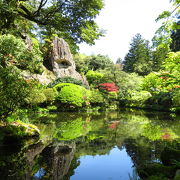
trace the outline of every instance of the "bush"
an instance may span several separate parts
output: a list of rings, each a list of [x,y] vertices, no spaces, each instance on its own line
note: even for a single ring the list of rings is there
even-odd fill
[[[121,100],[127,99],[129,95],[129,91],[140,91],[141,89],[142,80],[143,78],[134,73],[129,74],[122,71],[121,70],[117,80],[117,84],[119,88],[118,97]]]
[[[46,101],[46,97],[44,93],[39,89],[32,89],[30,93],[26,99],[25,98],[26,103],[30,105],[31,106],[35,106],[41,103],[44,103]]]
[[[160,91],[162,83],[162,80],[157,73],[153,73],[153,72],[148,75],[146,76],[145,77],[143,80],[142,87],[143,90],[148,91],[152,93],[158,93]]]
[[[89,102],[90,92],[83,87],[81,87],[81,86],[69,83],[61,83],[55,86],[58,92],[58,96],[57,96],[56,100],[68,107],[71,108],[82,107],[84,104],[84,106],[88,105]]]
[[[116,83],[102,83],[104,84],[100,84],[99,83],[98,88],[104,92],[118,92],[118,88],[119,89],[115,84]]]
[[[66,76],[68,77],[64,77],[56,79],[55,81],[49,84],[48,83],[48,87],[50,87],[50,88],[55,86],[56,85],[60,83],[70,83],[78,85],[83,86],[83,84],[81,80],[73,79],[75,78],[70,77]]]
[[[180,106],[180,88],[179,88],[175,90],[174,90],[172,94],[172,101],[174,106]]]
[[[57,90],[54,88],[48,88],[43,90],[43,94],[45,95],[46,99],[47,102],[51,102],[55,100],[55,99],[58,94]]]
[[[150,98],[146,101],[146,104],[147,106],[153,108],[151,109],[164,110],[169,110],[169,109],[172,105],[172,97],[171,93],[167,92],[160,92],[157,94],[155,94]]]
[[[94,89],[91,91],[90,102],[92,105],[102,105],[105,101],[104,97],[103,96],[100,92],[99,90],[95,89]]]
[[[151,97],[152,97],[151,93],[147,91],[139,91],[141,92],[137,91],[131,91],[128,99],[127,104],[129,106],[140,107],[144,107],[146,101]]]
[[[86,74],[86,77],[89,83],[89,84],[96,85],[100,83],[101,83],[101,81],[104,76],[102,73],[90,70],[90,72],[89,70]]]

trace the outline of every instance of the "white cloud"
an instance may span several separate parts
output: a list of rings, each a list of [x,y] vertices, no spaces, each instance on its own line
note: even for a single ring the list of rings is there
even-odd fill
[[[84,43],[80,45],[80,52],[88,55],[95,54],[101,54],[108,55],[111,59],[115,61],[119,57],[123,58],[128,51],[129,47],[129,42],[130,44],[132,38],[136,33],[140,33],[145,39],[151,40],[155,32],[159,26],[155,21],[158,15],[163,11],[169,9],[171,5],[170,6],[169,0],[105,0],[105,8],[101,11],[100,15],[96,20],[100,28],[107,30],[106,36],[96,41],[94,46],[89,46]]]

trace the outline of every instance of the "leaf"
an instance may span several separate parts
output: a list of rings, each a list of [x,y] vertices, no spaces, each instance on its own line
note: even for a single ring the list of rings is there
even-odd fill
[[[171,12],[169,11],[164,11],[164,12],[160,14],[156,20],[155,19],[156,22],[162,19],[165,19],[171,16]]]

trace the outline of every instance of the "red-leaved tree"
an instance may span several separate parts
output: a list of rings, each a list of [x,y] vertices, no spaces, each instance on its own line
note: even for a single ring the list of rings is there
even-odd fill
[[[117,87],[115,83],[101,83],[103,84],[99,84],[98,87],[100,90],[104,90],[108,92],[118,92],[119,88]]]

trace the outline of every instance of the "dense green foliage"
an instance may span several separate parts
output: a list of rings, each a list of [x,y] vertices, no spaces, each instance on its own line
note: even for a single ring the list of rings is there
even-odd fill
[[[42,54],[39,49],[38,44],[34,44],[31,51],[29,48],[28,50],[27,46],[23,40],[12,35],[1,35],[0,38],[0,57],[1,61],[0,65],[5,68],[6,67],[9,65],[14,65],[23,70],[29,70],[32,72],[36,73],[41,72],[42,58]]]
[[[100,69],[104,69],[108,67],[113,64],[112,60],[107,56],[101,55],[100,54],[96,56],[95,55],[89,56],[87,60],[88,65],[88,69],[90,70],[94,70],[95,71]]]
[[[53,83],[48,84],[48,87],[53,87],[58,84],[61,83],[71,83],[82,86],[83,84],[81,80],[78,80],[71,77],[61,77],[63,78],[59,78],[52,82]]]
[[[102,54],[88,56],[81,54],[76,54],[74,57],[76,63],[76,67],[77,71],[81,73],[82,74],[84,74],[91,70],[93,71],[102,70],[107,68],[113,65],[113,63],[111,59],[106,55],[100,55]]]
[[[20,106],[25,104],[25,97],[28,95],[29,91],[29,87],[27,83],[24,79],[22,79],[16,68],[14,68],[10,66],[11,67],[5,68],[0,67],[0,100],[1,104],[0,109],[0,117],[2,118],[6,117],[10,114],[17,110]]]
[[[62,108],[60,105],[60,108],[68,110],[68,108],[73,109],[79,107],[85,106],[88,105],[89,101],[90,92],[83,87],[81,86],[70,83],[61,83],[59,84],[58,84],[54,87],[57,89],[58,93],[58,95],[56,99],[60,103],[62,104]]]
[[[135,72],[139,74],[140,75],[147,75],[150,71],[151,73],[152,68],[151,53],[149,45],[149,42],[143,39],[140,34],[136,34],[134,38],[132,40],[131,46],[129,51],[124,60],[123,65],[124,63],[123,69],[124,71],[132,73],[133,72]]]
[[[91,84],[96,85],[102,82],[102,80],[104,76],[104,74],[96,71],[89,70],[86,74],[86,77],[90,85]]]
[[[154,47],[150,47],[150,43],[139,34],[133,37],[129,51],[123,60],[119,57],[115,65],[107,55],[100,54],[88,56],[79,54],[74,55],[77,71],[86,77],[90,85],[89,89],[85,88],[82,82],[71,77],[59,78],[47,85],[43,85],[30,78],[37,76],[42,73],[43,68],[42,64],[49,54],[49,48],[55,35],[64,38],[69,44],[73,53],[78,49],[78,44],[84,42],[92,45],[103,33],[98,27],[94,20],[103,7],[103,0],[37,0],[0,0],[0,6],[0,121],[0,147],[7,140],[17,143],[16,139],[10,140],[15,136],[35,135],[39,133],[33,125],[26,126],[26,122],[33,120],[26,114],[21,115],[21,111],[80,111],[84,110],[94,115],[87,114],[81,117],[74,113],[70,114],[67,121],[67,116],[61,113],[59,117],[56,113],[49,114],[51,122],[48,121],[48,114],[39,113],[35,114],[40,117],[36,122],[41,130],[41,141],[22,152],[23,155],[33,152],[31,157],[43,165],[35,167],[33,161],[29,162],[20,154],[11,161],[5,157],[0,156],[0,168],[5,172],[10,172],[19,178],[22,172],[10,171],[6,165],[11,165],[15,162],[21,163],[19,168],[24,168],[27,162],[34,167],[26,168],[33,170],[28,174],[34,174],[41,169],[46,169],[49,164],[43,160],[43,156],[51,153],[50,149],[56,147],[62,141],[61,147],[63,147],[66,141],[77,145],[76,157],[74,161],[84,154],[96,155],[108,154],[113,147],[124,148],[131,158],[141,179],[174,179],[175,171],[179,169],[179,150],[177,145],[180,133],[176,113],[180,113],[180,36],[178,16],[180,12],[180,0],[172,0],[175,8],[173,12],[164,11],[156,20],[165,20],[157,31],[152,42]],[[138,115],[110,113],[105,115],[99,114],[98,110],[115,109],[120,106],[125,107],[146,108],[158,110],[176,112],[171,114],[169,124],[157,116],[150,114],[146,116],[142,113]],[[63,155],[63,150],[52,154],[59,157]],[[32,77],[25,79],[24,73],[31,73]],[[52,169],[46,172],[46,178],[50,177]],[[53,138],[57,140],[56,145],[50,144]],[[20,124],[17,120],[22,119],[25,123]],[[27,41],[28,37],[30,41],[30,46]],[[27,148],[30,141],[24,146]],[[48,149],[44,148],[47,142]],[[75,151],[71,148],[72,155]],[[98,118],[94,121],[93,116]],[[41,121],[47,123],[42,125]],[[38,153],[33,157],[34,152]],[[37,145],[38,149],[33,149]],[[41,151],[42,155],[37,155]]]
[[[99,13],[99,11],[103,8],[103,4],[102,0],[96,0],[90,1],[86,0],[70,1],[60,0],[56,1],[48,0],[33,1],[21,0],[18,1],[14,0],[9,1],[5,0],[0,2],[0,25],[1,33],[13,32],[13,34],[19,35],[23,33],[32,33],[31,29],[32,30],[38,28],[42,30],[42,34],[40,36],[42,37],[43,33],[50,37],[53,33],[58,35],[61,37],[68,40],[70,44],[74,46],[81,42],[86,42],[93,45],[95,39],[98,39],[102,34],[94,20]]]
[[[51,44],[53,37],[57,36],[65,39],[75,51],[79,42],[85,42],[92,44],[102,34],[99,30],[94,20],[103,6],[102,0],[84,1],[80,0],[76,1],[47,1],[43,0],[37,1],[0,1],[0,61],[1,79],[1,98],[2,104],[1,116],[6,116],[14,111],[18,108],[31,108],[35,110],[44,109],[45,111],[52,110],[76,110],[94,108],[101,109],[104,107],[119,106],[134,106],[144,108],[163,108],[167,102],[166,110],[178,111],[179,107],[180,68],[179,63],[180,55],[178,51],[179,45],[178,26],[177,15],[173,16],[171,12],[165,11],[156,20],[166,20],[158,30],[153,39],[153,47],[150,47],[150,43],[139,34],[135,35],[132,40],[129,51],[123,60],[119,57],[115,65],[107,55],[100,55],[102,54],[88,56],[80,54],[75,54],[74,57],[77,71],[87,79],[90,86],[90,90],[84,89],[85,85],[80,81],[71,77],[65,77],[59,78],[52,82],[48,86],[29,80],[24,81],[21,74],[29,72],[41,74],[43,70],[42,61],[46,59],[49,53],[48,48]],[[178,1],[173,1],[175,9],[174,12],[179,13]],[[99,84],[107,85],[103,92]],[[112,84],[115,88],[112,92]],[[30,39],[30,44],[26,41]],[[14,87],[14,90],[8,88]],[[170,52],[172,50],[177,52]]]

